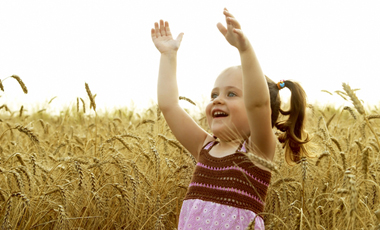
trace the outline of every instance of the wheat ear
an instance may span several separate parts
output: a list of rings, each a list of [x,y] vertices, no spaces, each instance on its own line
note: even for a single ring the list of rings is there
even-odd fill
[[[355,93],[348,84],[344,83],[342,83],[342,85],[347,94],[350,98],[352,101],[354,106],[360,114],[365,115],[365,111],[363,106],[359,99],[357,97]]]
[[[87,83],[85,83],[85,87],[90,100],[90,109],[93,108],[94,110],[95,112],[96,110],[96,106],[95,102],[94,97],[91,92],[89,87]]]
[[[351,107],[347,106],[346,106],[342,109],[345,110],[349,111],[349,112],[354,119],[356,120],[357,118],[355,114],[354,113],[353,109]]]
[[[24,93],[27,94],[28,92],[27,88],[24,83],[19,76],[15,75],[12,75],[11,77],[17,80],[17,81],[21,87]]]
[[[377,218],[377,222],[378,224],[377,229],[380,229],[380,209],[379,209],[374,212],[374,213]]]
[[[321,154],[320,155],[317,160],[315,164],[317,167],[321,161],[324,157],[330,156],[330,153],[327,151],[326,151]]]
[[[334,95],[332,93],[326,90],[321,90],[321,92],[325,92],[331,95]]]
[[[83,185],[83,180],[84,174],[83,176],[83,171],[80,165],[77,161],[74,161],[74,165],[79,177],[79,184],[78,182],[79,189],[81,189]]]
[[[19,112],[19,117],[22,117],[24,106],[22,105]]]
[[[58,229],[67,229],[67,220],[66,220],[67,218],[65,210],[63,206],[62,205],[58,205]]]
[[[183,100],[187,101],[192,104],[196,106],[196,103],[192,101],[192,100],[188,98],[183,96],[179,96],[179,100]]]
[[[83,113],[86,113],[85,104],[84,100],[81,98],[79,99],[82,101],[83,109]]]
[[[362,154],[362,168],[365,180],[366,178],[367,180],[368,165],[369,151],[371,150],[372,152],[372,148],[368,146],[367,147],[363,149]]]
[[[277,166],[273,163],[258,156],[257,155],[250,152],[245,153],[247,154],[248,158],[252,161],[256,162],[265,167],[276,173],[279,173]]]
[[[4,87],[0,78],[0,88],[4,93]]]
[[[77,113],[79,113],[79,98],[77,96]]]
[[[0,106],[0,109],[4,108],[7,112],[11,112],[10,111],[6,104],[4,104]]]
[[[28,128],[21,125],[16,125],[15,129],[16,129],[21,132],[25,134],[34,142],[39,143],[39,141],[37,137],[32,131],[32,130]]]
[[[342,151],[341,146],[337,139],[333,137],[330,137],[331,141],[335,143],[335,144],[339,150],[340,151]]]
[[[343,168],[345,171],[347,167],[346,164],[346,157],[344,152],[340,152],[340,155],[342,159]]]

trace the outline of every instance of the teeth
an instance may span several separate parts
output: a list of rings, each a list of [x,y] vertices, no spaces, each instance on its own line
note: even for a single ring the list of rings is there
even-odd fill
[[[214,116],[221,115],[228,115],[226,113],[219,111],[215,112],[214,112],[213,116],[216,117]]]

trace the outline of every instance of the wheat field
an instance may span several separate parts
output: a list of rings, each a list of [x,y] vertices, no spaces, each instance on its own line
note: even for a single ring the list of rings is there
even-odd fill
[[[179,212],[196,162],[192,156],[176,141],[157,107],[153,106],[139,113],[127,108],[108,112],[101,115],[96,113],[95,97],[86,83],[86,90],[91,100],[77,99],[77,105],[66,109],[56,116],[50,115],[42,111],[28,114],[21,106],[20,111],[10,111],[5,103],[0,109],[0,229],[176,229]],[[380,229],[380,142],[380,111],[378,107],[364,108],[352,89],[344,84],[344,90],[336,93],[352,102],[352,106],[335,108],[331,106],[308,106],[306,128],[312,139],[309,149],[315,154],[315,158],[303,158],[299,164],[290,167],[285,161],[282,146],[278,144],[271,181],[267,195],[265,211],[261,214],[264,218],[267,229]],[[204,113],[191,115],[203,129],[208,130]]]

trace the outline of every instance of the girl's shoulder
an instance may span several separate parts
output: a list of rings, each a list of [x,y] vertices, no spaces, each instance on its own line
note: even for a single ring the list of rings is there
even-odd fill
[[[275,151],[277,142],[277,138],[273,132],[273,140],[272,145],[274,146],[268,146],[268,148],[267,148],[269,152],[260,152],[257,147],[256,148],[252,142],[250,136],[247,140],[247,148],[251,150],[257,156],[271,162],[274,160]]]
[[[212,142],[216,140],[215,137],[209,134],[208,133],[200,149],[198,149],[198,159],[199,157],[199,156],[202,150],[205,149],[206,145],[207,145]]]
[[[205,139],[203,143],[202,148],[201,150],[205,148],[206,145],[213,141],[217,141],[216,140],[215,136],[213,136],[209,134],[208,134]]]

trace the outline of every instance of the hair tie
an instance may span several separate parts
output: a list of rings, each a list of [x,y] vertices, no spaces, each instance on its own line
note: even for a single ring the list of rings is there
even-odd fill
[[[277,84],[278,89],[280,90],[285,87],[285,83],[284,80],[280,80]]]

